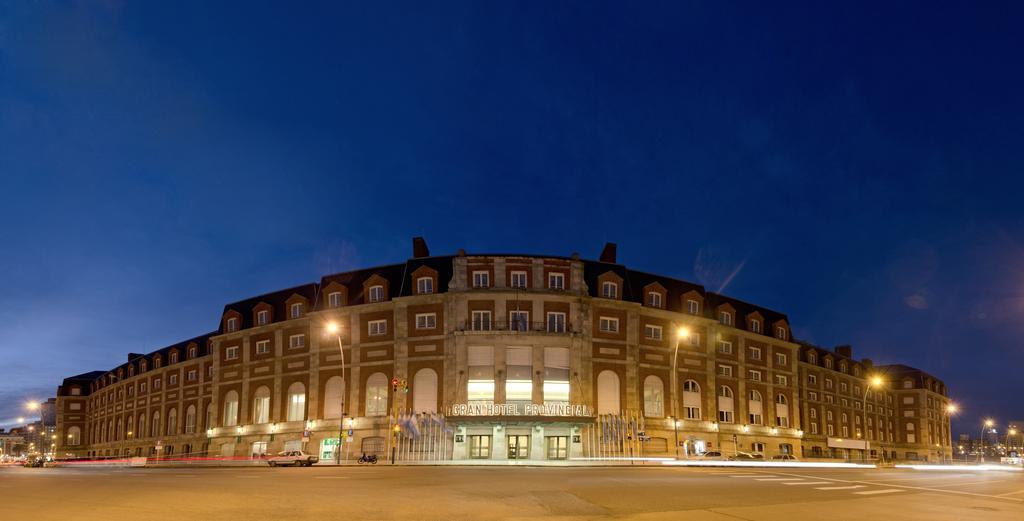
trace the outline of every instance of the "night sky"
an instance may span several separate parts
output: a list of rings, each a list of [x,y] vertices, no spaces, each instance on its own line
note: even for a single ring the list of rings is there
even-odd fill
[[[122,364],[129,352],[145,352],[215,329],[224,304],[347,269],[402,261],[411,254],[410,238],[422,234],[435,254],[470,251],[596,256],[606,240],[619,243],[619,261],[635,269],[675,276],[788,314],[796,336],[822,345],[853,344],[855,355],[883,363],[907,363],[943,377],[964,410],[954,431],[976,429],[980,418],[1023,419],[1024,311],[1024,39],[1021,2],[791,4],[700,2],[603,5],[598,2],[411,2],[386,8],[324,3],[101,2],[43,1],[0,4],[0,413],[0,426],[9,426],[26,400],[51,397],[63,377]]]

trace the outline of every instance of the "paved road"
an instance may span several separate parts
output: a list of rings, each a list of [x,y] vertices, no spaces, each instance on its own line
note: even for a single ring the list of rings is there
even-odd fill
[[[153,469],[73,468],[46,469],[0,468],[0,512],[4,519],[63,520],[257,520],[327,519],[438,520],[535,519],[726,520],[790,521],[800,519],[857,520],[1024,520],[1024,474],[1000,472],[929,472],[906,470],[779,470],[662,468],[381,467],[267,468],[175,468]]]

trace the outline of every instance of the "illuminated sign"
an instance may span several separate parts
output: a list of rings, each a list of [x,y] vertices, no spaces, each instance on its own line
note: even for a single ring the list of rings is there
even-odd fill
[[[535,416],[558,417],[594,417],[594,412],[592,407],[584,405],[562,404],[507,404],[471,403],[469,404],[455,404],[448,407],[446,415],[451,416]]]

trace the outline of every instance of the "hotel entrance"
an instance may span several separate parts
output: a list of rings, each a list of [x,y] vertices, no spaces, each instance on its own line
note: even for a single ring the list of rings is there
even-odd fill
[[[510,460],[529,459],[530,455],[530,435],[507,435],[508,459]]]

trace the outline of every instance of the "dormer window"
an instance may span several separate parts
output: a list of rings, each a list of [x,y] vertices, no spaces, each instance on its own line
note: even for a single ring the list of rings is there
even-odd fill
[[[648,305],[651,307],[662,308],[662,297],[661,293],[655,292],[648,292]]]
[[[302,307],[303,307],[301,303],[293,303],[290,307],[290,318],[295,319],[301,317],[302,313]]]
[[[846,362],[844,361],[840,363],[840,371],[844,373],[847,373],[848,371],[848,367]]]
[[[732,325],[733,320],[732,319],[732,314],[725,311],[721,311],[719,317],[720,322],[724,325]]]
[[[601,296],[605,298],[614,299],[618,299],[618,285],[613,282],[602,282]]]
[[[695,315],[699,314],[699,304],[697,300],[688,299],[687,302],[687,310],[689,314]]]
[[[169,356],[169,362],[170,364],[174,364],[178,362],[178,356],[177,352],[172,352]]]
[[[157,369],[161,367],[161,361],[159,357],[157,357],[154,359],[153,366],[154,364],[154,369]]]
[[[825,367],[828,369],[833,369],[833,360],[830,358],[826,358],[825,361]]]
[[[817,363],[817,359],[816,355],[812,352],[807,354],[808,363],[816,365]]]
[[[510,274],[510,286],[514,288],[527,288],[527,272],[523,271],[512,271]]]
[[[226,327],[227,332],[233,332],[237,331],[238,327],[238,321],[236,317],[227,318]]]
[[[429,277],[421,277],[417,279],[417,293],[422,295],[425,294],[432,294],[434,291],[433,282],[433,278]]]
[[[147,367],[147,365],[145,361],[143,360],[144,361],[140,361],[139,368],[140,372],[145,372]]]
[[[786,331],[784,327],[780,326],[776,328],[776,336],[778,339],[785,340],[787,336]]]
[[[756,319],[751,319],[750,323],[750,327],[751,331],[757,333],[761,333],[761,324],[760,320]]]
[[[134,376],[134,366],[130,366],[128,369],[128,373],[129,377]]]
[[[332,292],[328,294],[328,303],[329,307],[333,308],[337,308],[341,307],[342,303],[341,297],[342,297],[341,292]]]
[[[265,310],[261,310],[257,312],[257,325],[261,326],[269,324],[269,311]]]
[[[189,359],[195,358],[197,355],[197,348],[193,346],[194,347],[190,347],[188,351],[188,355]]]
[[[381,285],[376,285],[369,288],[369,302],[372,303],[382,302],[384,299],[384,287]]]
[[[490,286],[489,277],[489,272],[485,271],[474,271],[472,275],[472,286],[475,288],[487,288]]]

